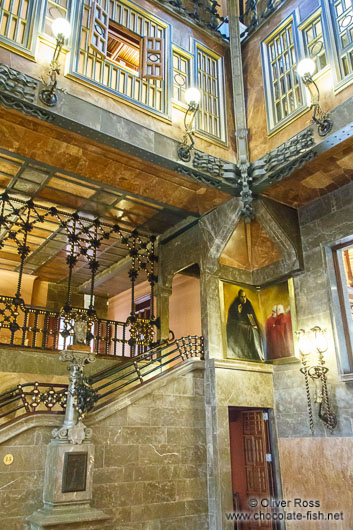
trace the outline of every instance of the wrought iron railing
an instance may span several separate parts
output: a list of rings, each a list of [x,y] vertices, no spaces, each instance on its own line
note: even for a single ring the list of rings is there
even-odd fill
[[[95,409],[126,390],[130,390],[174,368],[187,359],[194,358],[204,359],[204,350],[203,337],[193,336],[188,336],[156,347],[148,352],[89,377],[84,382],[91,399],[95,404]],[[27,382],[7,391],[0,395],[0,424],[3,426],[22,417],[35,414],[64,414],[66,405],[67,385],[50,383]],[[82,399],[82,392],[79,398]]]
[[[36,413],[37,414],[49,413],[52,414],[63,414],[66,406],[67,390],[67,385],[59,384],[36,383],[25,383],[0,395],[0,423],[4,424],[19,417]]]
[[[177,11],[196,22],[200,25],[217,32],[219,26],[225,21],[225,20],[219,11],[220,4],[215,0],[158,0],[161,5],[169,5]]]
[[[130,231],[123,229],[117,224],[112,224],[104,220],[83,215],[60,210],[54,206],[48,206],[4,192],[0,196],[0,251],[6,245],[15,246],[20,259],[16,292],[13,297],[0,295],[0,344],[6,344],[45,349],[65,349],[80,326],[84,337],[84,341],[98,354],[126,355],[126,345],[130,345],[130,355],[134,355],[136,344],[151,347],[154,337],[154,325],[158,324],[154,316],[154,286],[158,280],[155,271],[157,259],[155,252],[155,236],[142,235],[136,230]],[[51,311],[45,308],[26,305],[22,297],[24,265],[34,248],[31,238],[34,231],[43,229],[50,222],[58,233],[66,235],[67,241],[65,248],[67,269],[67,294],[63,307],[58,311]],[[130,283],[131,311],[126,323],[98,318],[94,306],[94,290],[102,243],[114,239],[125,251],[131,262],[129,272]],[[89,309],[72,307],[72,283],[74,270],[78,262],[83,259],[87,261],[90,273]],[[150,321],[139,319],[135,312],[134,296],[136,279],[143,271],[150,285],[151,307]]]
[[[74,336],[74,322],[77,315],[81,318],[87,317],[89,339],[87,343],[91,346],[91,350],[99,355],[133,356],[135,344],[139,344],[139,333],[135,333],[135,338],[131,342],[131,333],[136,328],[145,330],[146,326],[150,332],[150,321],[138,319],[134,325],[130,323],[98,318],[95,313],[91,316],[87,316],[88,310],[79,308],[71,308],[70,313],[51,311],[45,308],[28,305],[14,297],[0,296],[0,344],[48,350],[61,350],[72,344]],[[146,337],[146,330],[143,339],[151,343],[152,336]]]
[[[241,33],[241,37],[247,37],[259,26],[279,7],[287,1],[285,0],[240,0],[240,20],[247,28]]]

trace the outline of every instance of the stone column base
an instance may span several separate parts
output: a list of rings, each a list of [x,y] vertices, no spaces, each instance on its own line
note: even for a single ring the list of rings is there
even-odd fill
[[[78,506],[72,505],[49,507],[45,507],[38,510],[28,517],[26,519],[30,526],[30,530],[43,530],[55,526],[63,526],[65,530],[70,528],[70,525],[75,525],[76,529],[78,523],[92,523],[104,521],[110,519],[110,517],[100,510],[93,508],[88,504],[86,505],[81,504]]]

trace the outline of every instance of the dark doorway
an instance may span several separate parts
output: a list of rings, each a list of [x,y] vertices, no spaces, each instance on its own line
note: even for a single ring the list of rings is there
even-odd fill
[[[269,425],[267,409],[260,409],[229,407],[230,442],[233,500],[233,507],[235,512],[260,512],[267,513],[271,510],[266,506],[267,500],[276,497],[276,493]],[[234,530],[274,530],[279,527],[271,521],[262,520],[247,522],[234,522]],[[256,507],[249,507],[249,499],[257,499],[260,504]],[[261,499],[265,499],[265,506],[261,506]]]

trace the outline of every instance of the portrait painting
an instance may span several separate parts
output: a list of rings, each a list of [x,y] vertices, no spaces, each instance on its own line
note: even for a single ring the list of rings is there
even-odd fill
[[[222,286],[221,299],[223,303],[222,313],[223,317],[223,336],[227,358],[250,361],[278,361],[282,359],[288,360],[295,358],[293,331],[295,319],[295,309],[293,287],[293,282],[290,280],[264,288],[257,288],[221,282]]]

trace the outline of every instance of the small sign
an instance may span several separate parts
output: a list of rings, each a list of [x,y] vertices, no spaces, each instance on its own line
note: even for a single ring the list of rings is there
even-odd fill
[[[11,465],[13,463],[14,459],[13,455],[11,454],[6,454],[3,459],[4,464],[7,465]]]
[[[64,463],[62,485],[62,493],[75,492],[86,491],[87,462],[88,452],[66,452],[64,456]]]

